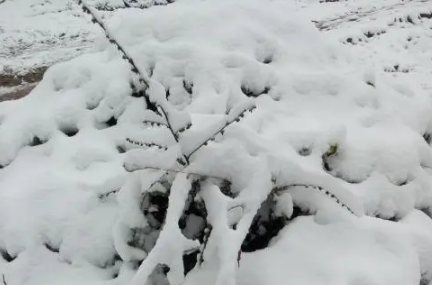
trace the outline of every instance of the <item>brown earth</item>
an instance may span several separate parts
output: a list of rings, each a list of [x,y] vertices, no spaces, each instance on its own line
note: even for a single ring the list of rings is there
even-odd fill
[[[26,96],[30,93],[37,84],[42,79],[44,74],[48,67],[40,67],[29,71],[24,74],[18,74],[6,73],[0,74],[0,87],[18,87],[14,91],[1,95],[0,96],[0,102],[11,100],[16,100]]]

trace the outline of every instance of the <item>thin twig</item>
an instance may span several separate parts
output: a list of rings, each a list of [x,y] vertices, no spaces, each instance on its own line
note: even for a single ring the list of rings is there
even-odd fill
[[[243,111],[237,116],[232,120],[225,123],[226,124],[216,131],[216,132],[201,143],[186,156],[188,159],[196,152],[202,147],[206,145],[211,141],[215,139],[215,137],[219,134],[223,134],[226,128],[230,126],[232,123],[237,122],[238,122],[244,117],[245,113],[249,111],[251,112],[257,107],[253,106],[255,107],[249,108]]]
[[[112,45],[113,44],[122,55],[122,58],[130,64],[132,72],[139,77],[139,82],[143,85],[144,89],[142,94],[146,101],[148,108],[158,114],[163,116],[172,135],[177,143],[179,143],[179,138],[177,133],[173,130],[167,110],[163,107],[160,103],[151,101],[149,95],[145,91],[149,88],[150,84],[147,79],[140,70],[132,58],[113,36],[111,34],[105,25],[94,13],[83,0],[77,0],[77,2],[80,6],[84,12],[92,17],[92,22],[100,26],[104,32],[106,37]],[[189,158],[182,153],[182,158],[177,161],[184,166],[189,165]],[[190,124],[182,129],[178,132],[181,132],[189,128]]]
[[[132,58],[120,44],[111,34],[108,29],[102,21],[98,18],[87,4],[82,0],[77,0],[78,5],[81,7],[83,12],[91,16],[93,23],[99,25],[102,30],[103,30],[105,35],[109,42],[115,46],[118,51],[122,54],[122,58],[130,64],[132,72],[139,77],[139,83],[143,85],[143,89],[142,95],[145,99],[148,107],[151,111],[157,112],[157,108],[156,104],[151,101],[149,96],[145,92],[149,87],[149,83],[146,77],[141,73],[136,64]],[[134,86],[137,91],[141,90],[134,82]]]
[[[335,195],[328,190],[325,189],[321,186],[311,185],[309,184],[297,183],[295,184],[287,185],[283,186],[279,186],[272,189],[272,193],[278,194],[282,192],[288,191],[293,188],[298,187],[311,188],[319,191],[323,193],[327,196],[334,200],[337,204],[349,211],[351,214],[355,215],[353,210],[351,209],[345,204]]]
[[[124,0],[123,1],[123,6],[110,6],[106,7],[102,6],[96,7],[96,9],[104,11],[113,11],[117,9],[134,9],[132,8],[139,9],[147,9],[153,6],[165,6],[169,4],[176,2],[172,0],[167,0],[167,2],[165,3],[155,3],[151,4],[131,5]]]
[[[182,173],[192,175],[200,176],[206,178],[211,178],[223,180],[227,180],[226,179],[221,177],[212,175],[204,174],[193,172],[183,170],[173,169],[164,169],[156,167],[147,166],[147,167],[140,168],[140,170],[150,169],[151,170],[163,170],[167,172]]]
[[[171,124],[169,119],[168,114],[160,105],[159,107],[161,111],[161,112],[165,118],[166,122],[167,122],[167,126],[175,140],[177,144],[179,143],[179,139],[178,135],[174,131]],[[179,163],[185,166],[190,164],[189,157],[188,157],[182,153],[182,155],[183,163],[179,161]]]
[[[130,3],[128,3],[124,0],[123,0],[124,6],[124,7],[129,8],[130,8],[132,7],[128,4]]]
[[[168,148],[167,146],[163,146],[152,142],[145,142],[129,139],[131,138],[126,138],[126,141],[129,143],[139,146],[144,146],[149,148],[151,147],[155,147],[159,149],[166,150],[164,151],[168,150]]]
[[[3,284],[5,285],[8,285],[7,281],[6,283],[5,275],[3,274],[2,275]],[[0,2],[0,4],[1,4],[1,3]]]

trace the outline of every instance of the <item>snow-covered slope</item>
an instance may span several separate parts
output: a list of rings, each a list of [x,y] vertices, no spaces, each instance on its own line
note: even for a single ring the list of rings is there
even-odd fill
[[[432,134],[432,101],[427,77],[432,70],[427,62],[429,29],[426,17],[406,23],[390,24],[396,14],[401,17],[410,6],[410,15],[429,9],[428,2],[411,1],[403,5],[395,1],[384,1],[376,9],[384,15],[366,12],[358,21],[346,21],[333,25],[332,18],[343,17],[361,6],[357,1],[324,4],[310,1],[219,0],[215,1],[181,0],[173,4],[147,9],[120,9],[101,18],[134,61],[149,83],[149,96],[169,111],[170,127],[181,129],[190,119],[193,125],[174,139],[162,121],[149,111],[143,97],[133,97],[131,83],[137,80],[117,50],[103,38],[103,34],[74,3],[66,13],[64,24],[75,23],[80,31],[91,31],[87,39],[98,41],[97,50],[49,68],[42,81],[27,98],[0,103],[0,271],[8,285],[93,284],[144,284],[155,265],[169,265],[168,280],[161,274],[151,275],[148,284],[258,284],[393,284],[428,284],[432,277],[432,223],[427,214],[432,206],[432,153],[429,145]],[[199,242],[185,239],[177,227],[191,182],[185,173],[172,173],[169,179],[148,189],[165,172],[144,167],[180,169],[177,158],[184,156],[191,162],[185,171],[230,180],[234,198],[222,195],[222,188],[206,181],[197,197],[206,205],[207,219],[213,228],[204,253],[204,262],[183,278],[182,250],[194,248]],[[288,219],[284,229],[262,250],[242,253],[237,265],[238,252],[257,210],[275,188],[276,212]],[[164,192],[168,182],[171,186],[165,227],[149,232],[154,222],[141,212],[146,196],[154,192]],[[242,112],[250,109],[241,120],[230,125],[211,142],[194,152],[201,141]],[[397,60],[400,67],[411,65],[409,72],[388,72],[388,59]],[[46,15],[40,15],[41,30],[57,29]],[[414,44],[400,50],[400,38],[406,31]],[[25,1],[16,0],[4,3],[11,11],[25,6]],[[189,226],[198,228],[202,217],[188,215]],[[22,26],[14,31],[30,42]],[[297,218],[297,210],[316,215]],[[3,35],[6,39],[14,29],[9,26]],[[157,127],[142,122],[158,119]],[[375,37],[378,26],[387,33]],[[132,239],[139,234],[145,239],[138,241]]]

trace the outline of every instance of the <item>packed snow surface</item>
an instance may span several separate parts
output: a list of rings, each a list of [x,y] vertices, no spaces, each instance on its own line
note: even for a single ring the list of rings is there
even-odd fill
[[[281,284],[401,285],[428,284],[432,279],[432,222],[429,216],[432,205],[432,153],[429,145],[432,135],[431,64],[430,2],[424,1],[384,1],[380,4],[362,4],[358,1],[324,4],[316,1],[216,0],[180,0],[172,4],[144,9],[120,9],[110,13],[98,12],[110,31],[150,80],[149,96],[170,110],[173,128],[179,130],[192,120],[192,127],[175,140],[164,127],[150,127],[142,122],[154,120],[143,98],[132,97],[131,83],[135,80],[127,63],[73,1],[43,2],[56,13],[28,14],[36,9],[23,0],[10,0],[0,5],[0,15],[7,10],[33,19],[14,27],[8,19],[0,16],[1,46],[8,46],[8,40],[22,39],[23,45],[37,47],[38,29],[58,39],[77,32],[74,39],[65,41],[69,48],[76,41],[89,52],[74,59],[50,67],[40,84],[25,99],[0,103],[0,271],[8,285],[59,285],[144,284],[158,263],[168,264],[172,268],[166,279],[172,284],[276,285]],[[179,155],[190,155],[189,171],[229,179],[237,196],[233,200],[221,194],[217,186],[207,182],[200,194],[206,204],[213,231],[204,255],[205,262],[184,277],[180,258],[182,252],[197,246],[196,242],[186,239],[176,227],[191,183],[185,172],[177,174],[172,184],[165,227],[152,241],[153,251],[140,250],[128,244],[128,230],[149,224],[140,211],[140,196],[165,172],[146,169],[127,172],[146,167],[172,169]],[[293,219],[263,250],[242,254],[239,265],[232,263],[256,212],[271,190],[273,182],[276,186],[295,185],[278,202],[278,210],[288,216],[292,216],[294,204],[315,215]],[[241,121],[232,124],[212,142],[195,152],[196,147],[207,137],[243,112],[255,107]],[[0,49],[0,67],[15,66],[19,55]],[[136,147],[131,141],[162,145],[167,150],[151,147]],[[240,205],[244,206],[241,216],[234,217],[226,211]],[[238,230],[231,230],[228,225],[234,220]],[[43,62],[49,53],[34,58]],[[144,258],[138,269],[133,263]]]

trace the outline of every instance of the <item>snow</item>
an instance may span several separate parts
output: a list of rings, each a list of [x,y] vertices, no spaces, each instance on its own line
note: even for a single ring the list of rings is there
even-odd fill
[[[432,279],[432,238],[430,212],[432,208],[432,155],[428,139],[432,132],[430,69],[430,21],[424,14],[432,8],[427,1],[347,1],[325,4],[315,0],[281,1],[251,0],[180,0],[172,4],[144,9],[121,9],[111,12],[93,10],[134,62],[149,84],[147,95],[165,113],[162,117],[147,108],[143,98],[132,97],[131,82],[135,80],[121,54],[105,40],[103,33],[76,4],[66,1],[38,1],[31,5],[22,0],[0,3],[0,68],[21,72],[31,66],[45,66],[86,53],[73,59],[50,67],[39,85],[24,99],[0,103],[0,271],[9,285],[118,284],[204,284],[255,285],[296,283],[300,284],[397,285],[428,284]],[[194,179],[204,177],[230,180],[233,197],[226,196],[214,181],[199,181],[201,189],[195,200],[205,203],[212,231],[203,255],[204,261],[184,277],[183,252],[200,248],[200,244],[185,237],[178,226]],[[275,199],[275,215],[292,218],[266,248],[249,253],[239,251],[257,212],[270,195]],[[165,222],[156,231],[143,213],[143,200],[156,191],[168,196],[168,205]],[[191,224],[204,221],[201,217],[190,215],[186,231],[197,231]],[[136,231],[145,236],[142,249],[133,245]],[[54,51],[47,51],[46,37],[56,44]],[[296,206],[311,216],[295,217]],[[171,267],[166,277],[162,273],[161,264]],[[18,46],[26,55],[11,51]]]

